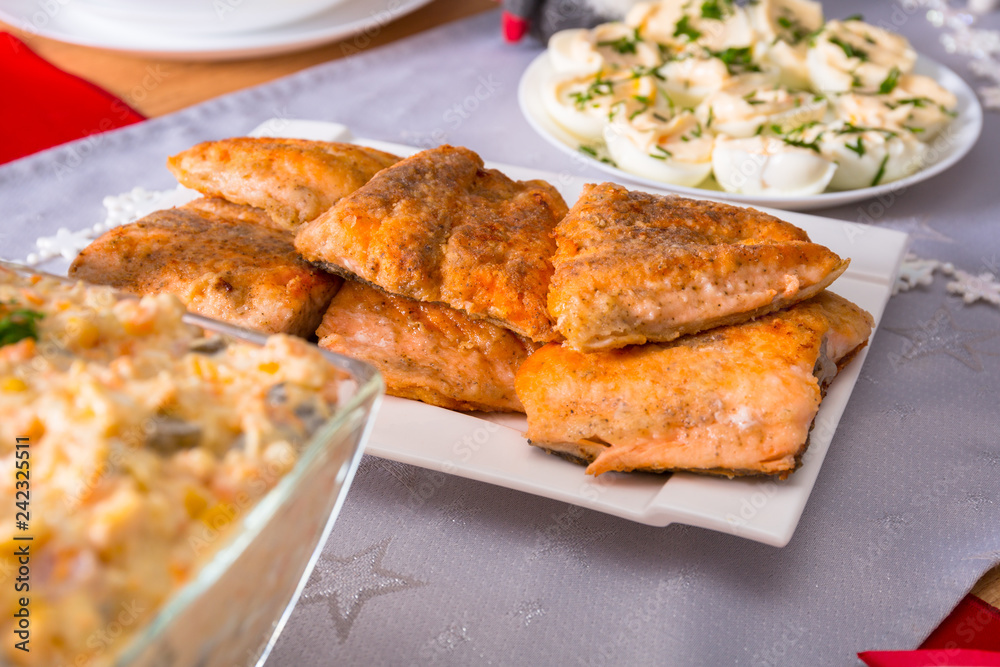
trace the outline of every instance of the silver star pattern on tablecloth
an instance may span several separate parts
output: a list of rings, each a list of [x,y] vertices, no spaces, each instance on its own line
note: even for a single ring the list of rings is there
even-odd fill
[[[926,240],[944,243],[955,243],[955,239],[939,231],[930,225],[929,216],[924,215],[885,221],[879,225],[907,233],[914,240]]]
[[[976,344],[1000,338],[1000,330],[980,330],[957,327],[952,311],[942,305],[928,321],[920,325],[904,328],[885,328],[890,332],[906,339],[901,353],[891,355],[891,361],[896,367],[910,361],[930,356],[943,354],[953,357],[978,373],[983,370],[982,356],[1000,356],[994,353],[978,348]]]
[[[514,617],[519,619],[524,627],[528,627],[533,622],[544,616],[547,612],[538,600],[531,600],[520,603],[513,613]]]
[[[320,558],[300,601],[305,605],[326,604],[341,643],[346,640],[354,623],[367,601],[374,597],[421,586],[423,582],[384,569],[381,564],[391,540],[387,539],[370,546],[361,552],[346,558],[337,558],[324,553]]]

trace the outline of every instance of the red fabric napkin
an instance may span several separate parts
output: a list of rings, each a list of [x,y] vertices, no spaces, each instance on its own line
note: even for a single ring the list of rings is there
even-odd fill
[[[1000,667],[1000,611],[971,594],[966,596],[924,642],[918,651],[870,651],[859,653],[859,658],[870,667],[927,667],[936,666],[971,667]]]
[[[25,43],[10,33],[0,32],[0,86],[3,102],[0,106],[0,127],[3,133],[0,143],[0,164],[76,139],[142,121],[146,118],[131,108],[124,102],[89,82],[55,67],[32,52]]]
[[[901,651],[870,651],[857,654],[868,667],[936,667],[940,666],[961,667],[1000,667],[1000,652],[960,649],[947,650],[943,649],[933,650]]]
[[[954,649],[973,649],[1000,652],[1000,610],[970,594],[965,597],[929,637],[921,645],[920,649],[941,649],[946,651]],[[1000,665],[1000,659],[993,663],[985,663]]]

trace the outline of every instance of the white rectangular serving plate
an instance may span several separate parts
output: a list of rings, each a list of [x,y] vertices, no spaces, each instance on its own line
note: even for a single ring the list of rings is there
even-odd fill
[[[768,479],[730,479],[689,474],[607,473],[595,478],[585,474],[583,467],[529,446],[523,435],[528,426],[524,415],[478,413],[465,414],[397,397],[385,397],[366,448],[368,454],[542,496],[654,526],[665,526],[676,522],[725,532],[780,547],[788,543],[797,525],[868,351],[867,347],[836,377],[820,407],[801,468],[784,481]],[[762,209],[804,229],[811,239],[852,260],[848,270],[830,289],[870,311],[878,326],[909,241],[905,233],[794,212]],[[322,122],[273,119],[259,126],[252,134],[333,141],[348,141],[407,156],[420,150],[410,146],[353,138],[345,126]],[[572,176],[489,162],[485,164],[519,180],[544,179],[557,187],[570,206],[575,202],[586,180]]]

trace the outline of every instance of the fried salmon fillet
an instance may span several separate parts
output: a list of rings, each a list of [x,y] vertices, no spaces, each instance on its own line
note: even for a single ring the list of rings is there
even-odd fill
[[[558,330],[573,348],[585,351],[616,348],[631,344],[669,341],[686,334],[747,320],[814,296],[844,272],[849,262],[821,245],[810,243],[805,231],[757,210],[712,202],[629,191],[615,184],[586,185],[580,199],[556,228],[557,251],[552,261],[555,269],[548,298],[548,308]]]
[[[441,304],[427,303],[389,294],[365,284],[347,280],[330,305],[317,332],[320,347],[372,363],[381,372],[386,381],[389,394],[457,410],[506,411],[524,412],[513,388],[516,370],[539,345],[487,321],[473,319],[464,313]]]
[[[529,425],[527,436],[533,445],[587,464],[587,473],[640,470],[659,472],[681,470],[729,475],[775,474],[783,478],[797,467],[827,383],[868,341],[873,321],[868,313],[839,296],[824,292],[810,300],[751,322],[719,328],[664,344],[651,344],[593,353],[576,352],[564,345],[548,344],[522,364],[516,379],[516,391],[526,410]]]
[[[220,197],[203,197],[184,204],[178,208],[197,214],[203,214],[208,219],[222,218],[230,221],[234,220],[258,225],[287,232],[283,226],[278,223],[263,209],[231,202]]]
[[[136,222],[111,229],[93,242],[78,255],[69,270],[69,276],[92,283],[108,285],[132,294],[143,295],[167,292],[177,295],[193,312],[266,333],[288,333],[308,337],[314,333],[325,309],[341,283],[341,278],[323,272],[310,265],[295,253],[291,234],[232,217],[225,217],[204,210],[210,206],[202,202],[193,209],[177,208],[155,212]],[[244,210],[244,217],[257,218],[257,213]]]
[[[428,302],[440,302],[479,318],[487,318],[535,341],[550,341],[558,338],[547,312],[546,299],[555,245],[550,233],[567,210],[564,200],[550,184],[540,181],[514,182],[498,171],[485,168],[480,157],[468,149],[443,146],[414,155],[379,173],[370,182],[297,231],[295,246],[305,257],[336,273],[357,277],[389,292]]]
[[[216,197],[266,210],[276,223],[286,229],[291,229],[320,215],[343,197],[365,184],[375,173],[399,160],[398,156],[358,145],[295,139],[241,137],[201,143],[168,159],[168,167],[180,183],[211,197]]]

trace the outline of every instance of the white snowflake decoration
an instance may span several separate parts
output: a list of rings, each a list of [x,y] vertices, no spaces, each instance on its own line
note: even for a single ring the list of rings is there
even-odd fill
[[[996,110],[1000,110],[1000,86],[983,86],[978,89],[980,97],[985,108],[996,111]]]
[[[979,87],[978,92],[982,99],[984,107],[990,110],[1000,110],[1000,36],[1000,31],[973,28],[977,20],[977,14],[982,14],[992,10],[997,4],[996,0],[969,0],[966,7],[954,7],[946,0],[915,0],[916,3],[927,8],[926,18],[933,26],[947,30],[940,38],[941,43],[949,53],[957,53],[970,56],[969,68],[974,75],[984,80],[985,85]]]
[[[946,288],[949,293],[961,295],[964,303],[969,304],[982,300],[1000,307],[1000,284],[993,273],[985,272],[975,275],[954,268],[950,273],[955,279],[947,284]]]
[[[30,254],[26,259],[26,263],[33,266],[41,262],[59,256],[71,260],[92,241],[93,230],[89,229],[72,232],[66,228],[60,228],[54,236],[44,237],[37,239],[36,246],[38,252]]]
[[[1000,307],[1000,282],[995,274],[989,271],[985,271],[977,275],[956,268],[950,263],[932,259],[924,259],[910,253],[903,260],[893,288],[894,295],[911,289],[918,286],[928,286],[933,283],[935,270],[953,278],[946,286],[947,292],[961,296],[966,306],[981,300]]]
[[[928,286],[932,284],[934,271],[940,269],[951,268],[951,264],[945,264],[937,260],[920,258],[912,254],[907,254],[900,266],[900,270],[893,288],[893,294],[909,290],[919,285]]]
[[[36,241],[36,252],[30,253],[24,261],[26,265],[35,266],[58,257],[71,261],[92,241],[110,229],[132,222],[155,211],[184,204],[198,196],[197,192],[181,187],[166,191],[153,191],[138,187],[129,192],[114,196],[106,196],[102,202],[107,212],[105,221],[77,231],[71,231],[66,228],[60,228],[54,236],[39,237]]]

